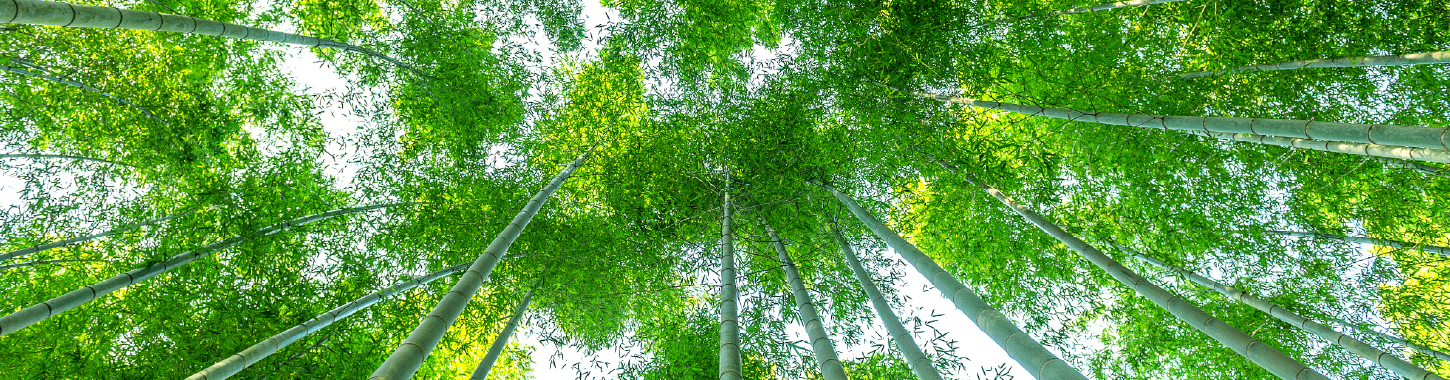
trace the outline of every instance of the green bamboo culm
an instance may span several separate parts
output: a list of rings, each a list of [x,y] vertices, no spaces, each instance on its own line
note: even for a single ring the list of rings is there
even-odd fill
[[[1450,142],[1447,138],[1447,128],[1391,125],[1363,124],[1277,119],[1188,116],[1160,116],[1098,112],[1086,112],[1070,109],[1030,106],[917,92],[916,97],[1002,111],[1076,121],[1157,129],[1212,133],[1237,133],[1327,141],[1336,141],[1387,145],[1414,148],[1450,150]]]
[[[1432,52],[1375,56],[1326,59],[1313,59],[1247,66],[1224,70],[1196,72],[1181,74],[1182,78],[1188,79],[1255,71],[1274,71],[1319,68],[1376,67],[1399,66],[1445,63],[1450,63],[1450,51]]]
[[[398,380],[411,378],[436,346],[501,259],[551,195],[585,162],[590,152],[585,152],[567,166],[542,189],[537,192],[523,208],[487,247],[429,313],[409,335],[370,376],[369,380]]]
[[[193,34],[337,49],[355,52],[381,59],[399,67],[418,72],[414,67],[370,49],[333,40],[184,16],[101,6],[84,5],[42,0],[0,0],[0,24],[22,24],[85,28],[128,29]]]
[[[219,380],[228,378],[296,341],[370,306],[385,298],[432,282],[437,279],[467,269],[468,262],[416,277],[364,296],[354,301],[326,312],[313,319],[306,321],[275,335],[186,378],[186,380]]]
[[[1312,321],[1277,305],[1233,287],[1213,281],[1194,272],[1175,267],[1155,258],[1149,257],[1120,245],[1113,243],[1115,247],[1144,262],[1179,275],[1203,286],[1210,288],[1226,297],[1243,303],[1337,345],[1399,375],[1411,380],[1446,380],[1441,377],[1359,340],[1317,322]]]
[[[125,272],[94,284],[88,285],[41,303],[30,306],[0,318],[0,336],[7,335],[113,292],[163,273],[254,238],[269,236],[292,227],[306,225],[338,216],[409,204],[412,203],[395,203],[336,210],[307,216],[268,226],[251,233],[236,236],[199,248],[175,255],[162,262]]]
[[[964,285],[913,245],[860,206],[852,197],[829,185],[817,184],[833,195],[865,225],[897,252],[960,310],[1032,376],[1039,379],[1058,379],[1087,380],[1082,374],[1062,360],[981,299],[979,295]]]
[[[824,380],[848,380],[847,376],[829,336],[824,329],[823,325],[809,292],[804,286],[795,263],[791,258],[780,234],[767,222],[764,226],[781,263],[782,269],[789,283],[797,305],[798,314],[806,330],[813,353]]]
[[[942,376],[929,358],[927,358],[897,317],[869,274],[864,268],[848,242],[841,234],[838,228],[833,224],[829,228],[841,248],[847,262],[864,291],[871,302],[875,311],[885,326],[893,341],[911,370],[918,380],[943,380]]]
[[[1405,147],[1375,144],[1326,141],[1297,138],[1290,138],[1238,133],[1212,133],[1200,131],[1190,131],[1190,133],[1227,140],[1258,143],[1260,144],[1366,156],[1379,158],[1444,163],[1450,163],[1450,150]]]
[[[1412,249],[1421,251],[1446,257],[1450,257],[1450,247],[1445,247],[1430,245],[1412,243],[1394,240],[1354,236],[1349,236],[1309,232],[1289,231],[1266,231],[1269,233],[1285,236],[1308,238],[1318,238],[1323,239],[1338,240],[1350,243],[1368,244],[1384,246],[1399,249]]]
[[[0,263],[19,257],[68,245],[106,237],[112,235],[149,225],[160,223],[192,214],[194,210],[149,220],[143,221],[121,226],[104,232],[57,241],[2,253],[0,253]]]
[[[470,376],[470,380],[485,380],[505,348],[506,348],[522,318],[526,312],[535,292],[539,286],[537,282],[525,295],[516,308],[510,319],[505,326],[497,335],[483,358]]]
[[[1152,283],[1108,256],[1064,230],[1040,215],[994,188],[959,170],[954,166],[938,160],[938,164],[991,195],[1019,215],[1105,271],[1112,277],[1167,311],[1171,314],[1275,375],[1285,380],[1327,380],[1328,378],[1272,347],[1204,312],[1200,308]]]
[[[728,186],[724,197],[721,227],[721,265],[720,269],[721,283],[721,299],[718,306],[720,315],[720,330],[718,379],[723,380],[741,380],[743,371],[739,344],[738,309],[738,292],[736,282],[736,270],[734,262],[735,249],[733,239],[733,206]]]
[[[1131,0],[1127,1],[1100,4],[1091,6],[1077,7],[1048,14],[1048,16],[1053,16],[1069,14],[1084,13],[1110,10],[1124,8],[1185,1],[1186,0]]]

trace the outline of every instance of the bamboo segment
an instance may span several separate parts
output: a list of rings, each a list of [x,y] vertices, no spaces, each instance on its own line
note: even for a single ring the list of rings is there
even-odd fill
[[[94,284],[69,292],[45,302],[28,307],[0,318],[0,336],[13,333],[38,322],[94,300],[117,290],[171,270],[198,259],[254,238],[268,236],[289,228],[308,224],[338,216],[406,204],[398,203],[336,210],[295,219],[263,228],[249,234],[235,236],[200,248],[173,256],[166,260],[156,264],[128,271]]]
[[[1147,5],[1184,1],[1186,0],[1132,0],[1112,3],[1108,3],[1085,7],[1078,7],[1052,13],[1047,16],[1052,16],[1068,14],[1083,13],[1101,11]]]
[[[382,59],[400,67],[416,71],[411,66],[369,49],[332,40],[269,30],[184,16],[109,7],[73,4],[62,2],[39,0],[0,0],[0,24],[7,23],[86,28],[127,29],[193,34],[318,47],[324,47],[356,52]]]
[[[313,319],[306,321],[275,335],[186,378],[186,380],[219,380],[228,378],[296,341],[370,306],[391,295],[407,291],[415,287],[427,284],[439,278],[464,270],[469,264],[465,263],[413,278],[362,297],[324,313]]]
[[[509,321],[506,325],[499,333],[493,342],[484,359],[482,359],[470,377],[470,380],[485,380],[487,376],[507,345],[511,338],[513,333],[527,309],[537,288],[537,285],[528,291],[517,307],[514,313]]]
[[[535,194],[525,206],[487,247],[429,313],[401,344],[389,356],[368,379],[398,380],[411,378],[448,330],[509,248],[552,194],[578,168],[584,163],[590,152],[585,152],[565,168],[542,189]]]
[[[1393,240],[1363,237],[1291,231],[1268,231],[1266,232],[1287,236],[1311,238],[1317,238],[1337,240],[1354,243],[1378,245],[1400,249],[1414,249],[1443,256],[1450,257],[1450,247],[1445,247],[1430,245],[1417,244]]]
[[[1296,380],[1311,379],[1329,379],[1278,350],[1209,315],[1196,306],[1152,283],[1086,243],[994,188],[944,162],[936,161],[945,168],[961,176],[969,182],[987,192],[1021,216],[1081,255],[1116,279],[1178,318],[1282,379]]]
[[[1325,340],[1338,345],[1369,360],[1377,365],[1390,370],[1399,375],[1412,380],[1443,380],[1445,379],[1366,343],[1319,323],[1309,320],[1282,307],[1232,287],[1211,280],[1196,273],[1172,266],[1166,263],[1118,245],[1114,244],[1119,249],[1142,261],[1175,273],[1203,286],[1208,287],[1225,296],[1253,307],[1280,320],[1300,328]]]
[[[829,336],[823,328],[823,324],[814,305],[810,294],[804,286],[797,269],[787,251],[782,239],[778,233],[768,222],[765,227],[780,260],[787,279],[790,284],[800,317],[810,339],[813,353],[824,380],[847,380],[848,378],[835,350],[834,346]]]
[[[719,368],[718,379],[723,380],[742,380],[742,364],[739,344],[738,311],[738,292],[736,282],[736,270],[734,262],[735,248],[733,242],[733,204],[727,187],[724,200],[721,230],[721,300],[719,305],[720,321],[720,337]]]
[[[857,204],[854,199],[831,186],[822,184],[823,188],[829,191],[842,203],[866,226],[910,263],[979,327],[985,333],[1036,379],[1087,379],[1080,373],[1021,330],[997,310],[993,309],[974,292],[965,286],[918,249]]]
[[[1352,323],[1342,320],[1330,317],[1326,317],[1326,319],[1342,326],[1356,330],[1367,335],[1372,335],[1382,339],[1414,349],[1426,355],[1434,357],[1440,360],[1450,362],[1450,354],[1436,350],[1432,348],[1417,344],[1392,335],[1387,334],[1371,329],[1364,328]]]
[[[1227,70],[1196,72],[1182,74],[1181,77],[1188,79],[1253,71],[1271,71],[1319,68],[1366,67],[1389,66],[1400,66],[1445,63],[1450,63],[1450,50],[1433,52],[1362,57],[1354,57],[1330,59],[1317,59],[1293,61],[1270,64],[1246,66]]]
[[[831,230],[841,248],[845,257],[855,276],[870,300],[878,316],[882,321],[899,350],[918,380],[942,380],[942,377],[931,361],[923,353],[892,310],[882,294],[862,265],[848,243],[834,225]]]
[[[1238,133],[1328,141],[1337,141],[1432,149],[1450,150],[1450,142],[1446,136],[1447,128],[1391,125],[1375,125],[1295,120],[1189,116],[1158,116],[1099,112],[1091,113],[1068,109],[1039,107],[922,93],[916,93],[917,97],[1023,114],[1044,116],[1052,118],[1154,129],[1189,131],[1201,131],[1207,133]]]
[[[167,221],[194,213],[195,211],[186,212],[126,225],[107,231],[90,235],[67,239],[51,243],[43,244],[3,253],[0,253],[0,263],[14,258],[72,244],[100,238],[148,225],[159,223]]]
[[[1227,140],[1254,142],[1266,145],[1270,145],[1358,155],[1389,159],[1410,160],[1443,163],[1450,163],[1450,150],[1405,147],[1374,144],[1326,141],[1297,138],[1274,137],[1259,135],[1235,133],[1211,133],[1200,131],[1191,131],[1190,133]],[[1427,167],[1423,165],[1415,166],[1397,165],[1423,172],[1430,169],[1434,174],[1439,175],[1438,169]]]

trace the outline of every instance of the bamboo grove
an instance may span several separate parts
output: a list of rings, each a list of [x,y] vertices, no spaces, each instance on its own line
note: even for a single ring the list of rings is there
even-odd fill
[[[1426,0],[1123,1],[1029,0],[623,0],[568,2],[511,0],[72,1],[0,0],[0,379],[536,378],[544,368],[566,368],[582,379],[1443,379],[1450,376],[1450,47],[1450,3]],[[963,319],[948,328],[908,293],[912,282]],[[963,357],[961,346],[1005,352],[1011,365]]]

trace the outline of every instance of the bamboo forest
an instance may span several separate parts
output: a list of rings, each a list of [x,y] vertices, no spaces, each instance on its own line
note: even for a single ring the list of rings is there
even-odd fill
[[[628,379],[1012,380],[1041,379],[1450,379],[1450,3],[1440,0],[388,0],[0,0],[0,379]]]

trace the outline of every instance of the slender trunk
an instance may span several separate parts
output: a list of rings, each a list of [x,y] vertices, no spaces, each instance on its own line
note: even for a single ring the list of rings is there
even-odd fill
[[[0,154],[0,158],[25,158],[48,159],[72,159],[118,165],[130,167],[134,167],[133,165],[102,159],[69,155],[47,154],[19,154],[14,153],[10,154]]]
[[[813,352],[824,380],[848,380],[847,376],[835,350],[834,346],[822,323],[809,292],[805,288],[794,263],[787,251],[782,239],[778,233],[770,224],[766,223],[765,228],[777,253],[786,277],[791,287],[796,303],[799,315],[810,339]]]
[[[39,265],[70,262],[83,262],[104,261],[108,260],[96,259],[59,259],[57,260],[44,260],[27,262],[7,265],[0,266],[0,271],[6,271],[12,269]]]
[[[370,379],[395,380],[411,378],[460,314],[511,245],[557,188],[578,168],[583,164],[590,152],[585,152],[565,168],[548,184],[535,195],[490,244],[420,323],[370,377]]]
[[[1196,306],[1152,283],[1048,220],[994,188],[944,162],[936,161],[943,166],[990,194],[1018,214],[1081,255],[1119,281],[1184,322],[1203,332],[1222,344],[1281,378],[1294,380],[1307,379],[1328,379],[1322,375],[1276,349],[1209,315]]]
[[[1226,297],[1236,300],[1268,314],[1280,320],[1300,328],[1365,358],[1378,365],[1406,378],[1414,380],[1445,380],[1443,378],[1361,341],[1322,324],[1309,320],[1282,307],[1232,287],[1211,280],[1196,273],[1172,266],[1166,263],[1113,243],[1118,249],[1128,253],[1140,260],[1161,268],[1178,274],[1200,285],[1211,288]]]
[[[1328,141],[1337,141],[1450,150],[1450,140],[1446,137],[1447,128],[1391,125],[1373,125],[1295,120],[1188,116],[1158,116],[1099,112],[1091,113],[1068,109],[1039,107],[922,93],[915,93],[918,97],[1016,113],[1077,121],[1083,121],[1155,129],[1251,134]]]
[[[1443,247],[1439,246],[1418,244],[1392,240],[1374,238],[1316,233],[1289,231],[1267,231],[1271,233],[1287,236],[1338,240],[1351,243],[1356,243],[1377,245],[1400,249],[1414,249],[1443,256],[1450,257],[1450,247]]]
[[[102,296],[138,282],[171,270],[198,259],[251,239],[271,235],[291,227],[300,226],[342,215],[357,213],[405,204],[399,203],[336,210],[295,219],[263,228],[248,234],[236,236],[190,251],[173,256],[162,262],[125,272],[102,281],[64,294],[42,303],[30,306],[14,313],[0,318],[0,336],[13,333],[38,322],[94,300]]]
[[[1450,50],[1434,52],[1362,57],[1356,57],[1329,59],[1317,59],[1283,62],[1271,64],[1246,66],[1227,70],[1196,72],[1181,74],[1183,78],[1196,78],[1229,74],[1252,71],[1271,71],[1313,68],[1368,67],[1385,66],[1400,66],[1443,63],[1450,63]]]
[[[1132,0],[1112,3],[1107,3],[1091,6],[1073,8],[1048,14],[1048,16],[1054,16],[1067,14],[1084,13],[1147,5],[1176,2],[1185,0]]]
[[[1450,163],[1450,150],[1418,148],[1362,143],[1337,142],[1296,138],[1275,137],[1260,135],[1233,133],[1211,133],[1200,131],[1189,131],[1195,134],[1229,140],[1260,143],[1261,144],[1367,156],[1387,159],[1410,160],[1443,163]],[[1425,165],[1406,162],[1394,165],[1424,172],[1428,169],[1430,174],[1440,175],[1439,170]]]
[[[923,353],[895,314],[870,276],[863,267],[847,241],[833,225],[831,230],[842,250],[848,264],[871,302],[878,316],[882,321],[908,365],[919,380],[942,380],[942,377],[931,361]]]
[[[0,23],[43,25],[86,28],[129,29],[194,34],[319,47],[325,47],[356,52],[382,59],[400,67],[415,71],[411,66],[366,48],[326,39],[269,30],[184,16],[100,6],[83,5],[41,0],[7,0],[0,3]]]
[[[1036,379],[1087,379],[1080,373],[1021,330],[1001,313],[992,308],[973,291],[965,286],[918,249],[857,204],[854,199],[831,186],[821,184],[823,188],[829,191],[842,203],[866,226],[910,263],[979,327],[985,333]]]
[[[516,308],[514,313],[509,321],[496,337],[486,354],[485,358],[481,360],[477,367],[470,377],[470,380],[485,380],[487,376],[507,345],[511,338],[513,333],[527,309],[538,286],[537,284],[529,290]]]
[[[1450,362],[1450,354],[1428,347],[1411,342],[1398,337],[1370,329],[1342,320],[1330,317],[1326,317],[1326,319],[1342,326],[1353,329],[1367,335],[1372,335],[1384,340],[1405,346],[1416,350],[1422,353],[1436,358],[1440,360]]]
[[[188,211],[181,213],[145,221],[129,224],[107,231],[91,235],[67,239],[55,242],[44,244],[3,253],[0,253],[0,263],[14,258],[72,244],[105,237],[144,226],[164,222],[173,219],[189,215],[196,211]]]
[[[188,380],[219,380],[228,378],[296,341],[370,306],[391,295],[407,291],[415,287],[427,284],[437,279],[463,270],[468,267],[465,263],[414,278],[364,296],[356,300],[328,311],[315,318],[301,323],[248,348],[186,378]]]
[[[25,67],[12,66],[0,64],[0,71],[6,71],[18,74],[46,80],[78,88],[85,91],[91,92],[105,96],[117,102],[135,109],[150,118],[165,125],[170,124],[161,119],[148,110],[126,99],[74,80],[69,79],[59,74],[48,74],[45,69],[34,63],[21,58],[8,58],[8,61],[17,63]]]
[[[727,188],[724,200],[721,230],[721,300],[719,305],[720,321],[719,365],[718,378],[722,380],[742,380],[742,366],[739,342],[738,313],[738,292],[736,284],[736,270],[734,262],[735,249],[733,242],[733,204],[729,193],[727,176]]]

